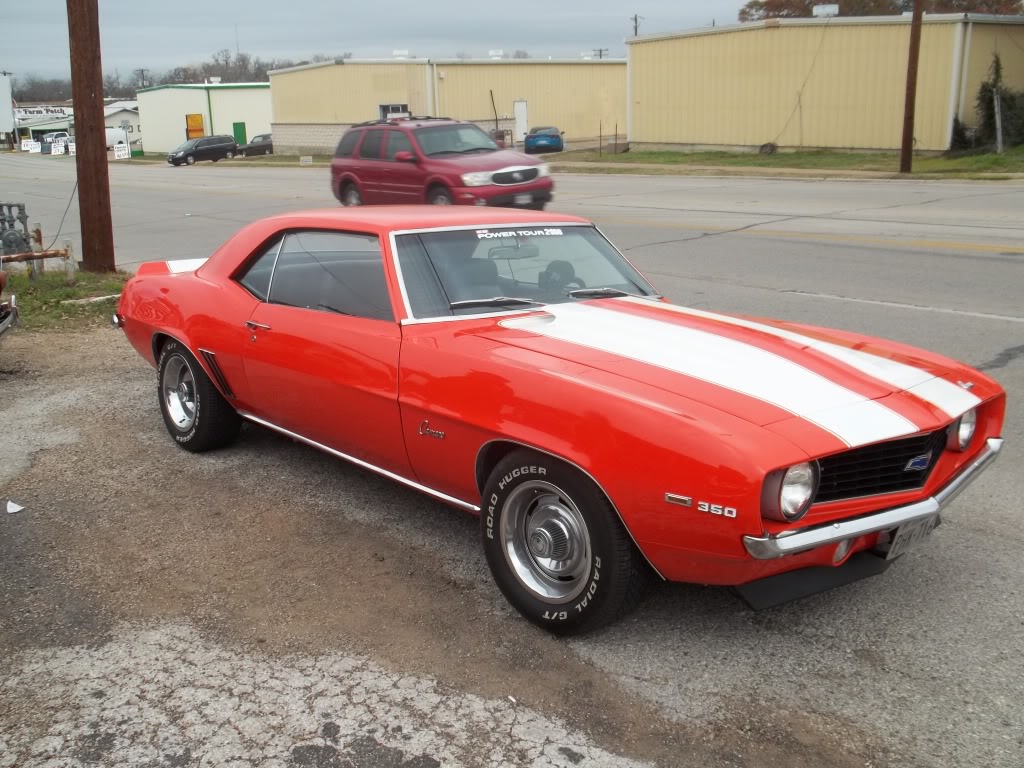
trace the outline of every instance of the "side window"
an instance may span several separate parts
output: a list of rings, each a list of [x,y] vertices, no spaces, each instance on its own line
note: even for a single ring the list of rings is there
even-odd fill
[[[275,262],[282,243],[282,238],[278,236],[262,249],[262,253],[253,260],[247,270],[238,278],[238,282],[255,297],[263,301],[268,301],[269,289]]]
[[[212,142],[208,139],[204,139],[197,142],[195,146],[196,150],[197,149],[207,148],[210,144]]]
[[[412,148],[411,143],[405,133],[399,130],[392,130],[387,132],[386,157],[387,160],[394,160],[397,152],[402,151],[412,152]]]
[[[387,286],[380,243],[377,235],[321,231],[289,232],[281,248],[270,289],[270,302],[370,319],[393,320],[394,316]]]
[[[363,141],[359,149],[359,154],[360,158],[371,159],[379,159],[381,154],[381,148],[385,131],[378,129],[373,129],[367,131]]]
[[[351,157],[361,133],[360,131],[348,131],[342,138],[339,143],[334,156],[337,158],[342,158]]]

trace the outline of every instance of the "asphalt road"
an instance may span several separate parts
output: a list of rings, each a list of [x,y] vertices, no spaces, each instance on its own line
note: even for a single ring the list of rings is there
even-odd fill
[[[484,577],[472,523],[443,508],[261,432],[217,460],[194,464],[163,444],[147,371],[123,348],[111,348],[91,377],[116,366],[120,381],[93,382],[104,399],[103,419],[82,419],[67,398],[91,396],[77,384],[40,374],[31,402],[1,377],[0,422],[15,433],[13,457],[0,464],[0,486],[35,494],[25,477],[38,470],[64,478],[57,452],[101,427],[131,439],[141,466],[172,464],[182,484],[215,484],[229,471],[240,495],[259,488],[300,518],[312,508],[325,527],[303,555],[310,563],[336,548],[358,553],[323,517],[332,504],[387,557],[428,556],[433,577],[461,586],[457,603],[424,585],[376,630],[372,613],[359,619],[365,629],[276,652],[273,617],[259,616],[266,650],[209,631],[211,611],[122,609],[130,621],[82,646],[73,635],[40,637],[0,622],[7,678],[0,675],[0,765],[41,765],[69,755],[80,764],[162,764],[449,765],[804,765],[1021,766],[1024,762],[1024,612],[1021,521],[1024,370],[1024,184],[791,180],[578,175],[557,177],[555,210],[592,217],[661,290],[681,304],[846,328],[927,347],[978,366],[997,378],[1009,392],[1005,454],[954,506],[932,538],[880,577],[763,613],[751,613],[726,589],[664,585],[629,619],[598,634],[565,642],[540,638],[505,607]],[[239,162],[176,169],[159,165],[111,166],[118,264],[206,255],[241,224],[278,211],[333,205],[324,169],[246,168]],[[24,202],[52,239],[74,182],[73,164],[61,158],[0,155],[0,199]],[[455,604],[477,619],[425,635],[405,615],[427,622]],[[346,625],[337,613],[360,605],[324,602],[309,625]],[[266,580],[302,578],[268,551]],[[158,542],[157,532],[136,535],[128,513],[116,520],[125,541]],[[348,681],[327,707],[311,704],[339,678]],[[166,749],[144,750],[162,726],[174,734]],[[22,535],[10,519],[0,519],[0,543]],[[30,366],[27,333],[9,347]],[[77,208],[73,204],[62,231],[77,237]],[[130,508],[134,500],[103,497],[94,503]],[[396,569],[382,583],[413,589]],[[211,569],[250,567],[211,557]],[[492,669],[472,653],[504,660]],[[188,723],[190,708],[203,712],[202,723]]]

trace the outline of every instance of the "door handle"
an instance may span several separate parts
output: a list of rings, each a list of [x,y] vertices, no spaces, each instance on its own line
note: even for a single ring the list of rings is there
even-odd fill
[[[253,321],[245,321],[245,326],[252,330],[260,329],[265,330],[271,330],[271,326]]]

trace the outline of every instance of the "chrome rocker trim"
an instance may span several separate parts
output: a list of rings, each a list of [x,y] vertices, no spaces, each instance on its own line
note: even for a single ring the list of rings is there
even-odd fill
[[[764,537],[744,536],[743,543],[748,553],[756,559],[767,560],[798,553],[868,534],[895,528],[900,525],[936,516],[956,498],[982,471],[998,457],[1003,445],[1003,438],[989,438],[985,447],[975,460],[966,466],[933,496],[918,502],[853,519],[825,524],[811,528]]]
[[[239,415],[249,421],[272,430],[324,452],[412,488],[457,507],[475,513],[480,513],[480,507],[431,488],[392,472],[334,449],[243,411],[238,411]]]

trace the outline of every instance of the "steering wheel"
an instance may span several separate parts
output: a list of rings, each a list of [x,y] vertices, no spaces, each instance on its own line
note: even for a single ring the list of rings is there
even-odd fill
[[[548,267],[538,275],[538,286],[543,289],[554,291],[566,287],[576,286],[581,289],[587,287],[585,282],[577,276],[571,263],[563,260],[556,260],[549,263]]]

